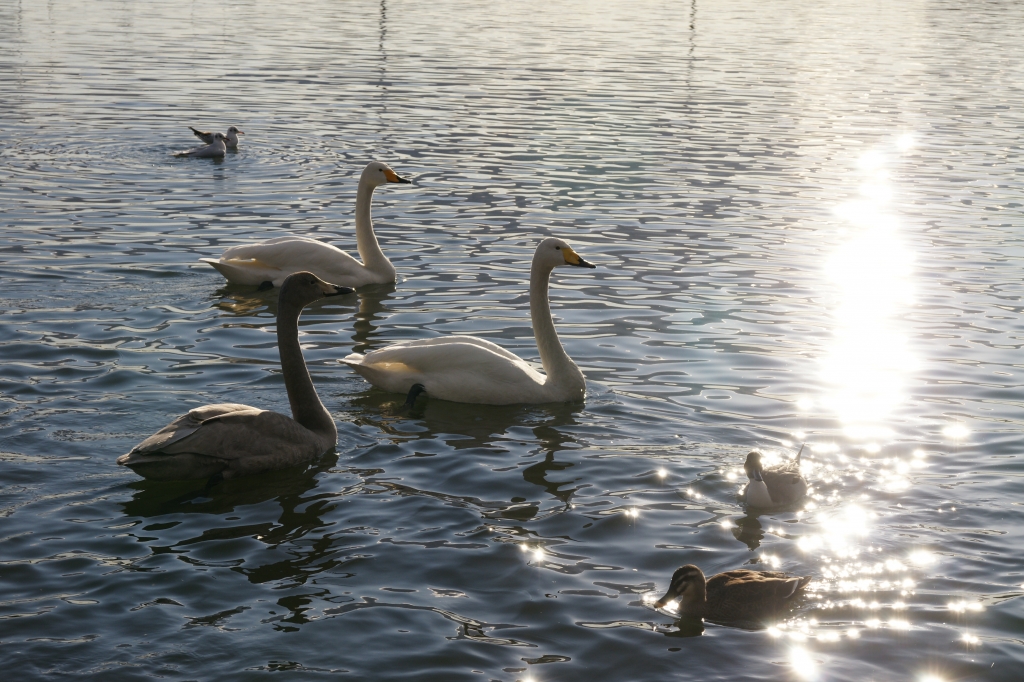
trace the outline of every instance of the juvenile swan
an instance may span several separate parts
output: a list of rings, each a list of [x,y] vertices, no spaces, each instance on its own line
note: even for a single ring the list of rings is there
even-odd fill
[[[749,480],[742,496],[743,501],[749,506],[761,509],[770,509],[790,506],[804,498],[807,493],[808,485],[800,471],[800,458],[803,450],[802,446],[795,459],[776,467],[765,469],[762,464],[762,454],[756,450],[749,452],[745,462],[745,470]]]
[[[148,479],[163,480],[204,479],[218,474],[230,478],[285,467],[315,458],[336,444],[337,429],[331,416],[319,400],[302,356],[298,335],[298,318],[304,306],[323,297],[351,293],[351,289],[326,283],[310,273],[302,272],[289,276],[280,288],[277,333],[282,369],[293,417],[241,404],[228,403],[209,405],[193,409],[145,440],[116,461]]]
[[[654,608],[662,608],[671,601],[678,599],[680,603],[678,611],[681,618],[703,618],[711,622],[755,624],[774,618],[788,608],[790,602],[812,579],[806,576],[791,576],[781,572],[763,572],[748,570],[736,570],[714,575],[708,580],[696,565],[684,565],[673,574],[668,592],[654,604]]]
[[[457,402],[500,405],[520,403],[541,403],[582,401],[585,395],[585,380],[581,371],[564,350],[555,331],[549,307],[548,288],[551,271],[557,266],[596,267],[578,256],[564,240],[548,238],[539,243],[532,262],[530,285],[530,308],[533,327],[545,375],[539,373],[519,357],[489,341],[471,336],[452,336],[403,342],[362,355],[355,352],[342,360],[372,384],[391,392],[408,393],[410,403],[421,390],[435,398]]]
[[[234,126],[230,126],[225,136],[226,140],[226,147],[229,149],[237,149],[239,141],[238,135],[244,135],[245,133]],[[206,144],[211,144],[214,140],[215,133],[205,131],[201,131],[193,127],[189,126],[194,135]]]
[[[380,162],[370,162],[361,174],[356,197],[356,231],[357,249],[363,264],[336,247],[313,239],[294,236],[285,236],[254,244],[231,247],[224,251],[219,259],[202,258],[232,283],[246,285],[280,285],[289,274],[300,271],[308,271],[327,281],[350,287],[359,287],[364,285],[392,283],[396,281],[396,270],[382,251],[373,230],[370,207],[373,191],[378,186],[390,183],[411,183],[408,179],[399,177],[388,165]]]

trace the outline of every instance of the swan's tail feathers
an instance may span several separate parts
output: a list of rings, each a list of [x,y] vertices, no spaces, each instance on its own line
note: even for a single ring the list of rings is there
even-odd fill
[[[417,397],[421,394],[426,392],[425,385],[416,382],[411,388],[408,393],[407,398],[405,403],[405,407],[410,408],[414,407]]]
[[[796,464],[799,466],[801,462],[801,455],[806,444],[807,443],[802,443],[797,455],[795,459]]]

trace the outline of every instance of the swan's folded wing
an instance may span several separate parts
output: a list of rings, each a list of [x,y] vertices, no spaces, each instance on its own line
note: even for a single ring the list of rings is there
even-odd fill
[[[340,272],[352,267],[359,268],[363,267],[354,258],[338,248],[320,241],[298,237],[284,237],[254,244],[234,246],[224,251],[220,260],[240,261],[255,260],[273,268],[288,269],[294,267],[311,270],[319,269],[332,272],[336,271]]]
[[[475,336],[444,336],[427,339],[419,339],[400,342],[379,350],[370,352],[366,356],[385,357],[376,355],[389,351],[394,352],[400,349],[406,349],[416,347],[445,347],[449,349],[443,353],[447,354],[461,344],[469,344],[485,350],[495,355],[501,356],[514,363],[522,363],[528,367],[527,363],[518,356],[490,341]],[[487,355],[480,355],[479,359],[486,361],[492,359]]]
[[[165,448],[195,433],[206,420],[236,413],[246,413],[259,410],[243,404],[224,403],[203,406],[192,410],[178,418],[136,446],[125,456],[146,454],[161,451]]]
[[[307,429],[286,415],[266,410],[250,408],[246,411],[231,412],[204,420],[200,428],[188,437],[162,450],[169,454],[198,454],[227,460],[260,458],[278,456],[288,460],[296,459],[294,451],[298,449],[304,458],[320,452],[305,452],[309,445],[316,449],[316,437]]]

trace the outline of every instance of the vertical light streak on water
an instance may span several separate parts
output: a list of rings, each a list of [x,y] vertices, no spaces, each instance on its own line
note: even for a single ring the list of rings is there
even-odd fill
[[[839,243],[826,262],[825,274],[834,291],[830,312],[833,320],[832,341],[822,364],[822,377],[828,392],[821,402],[841,420],[846,435],[856,440],[884,439],[892,433],[890,418],[907,399],[907,384],[918,363],[910,347],[903,318],[913,301],[913,271],[914,255],[904,235],[900,220],[891,207],[893,193],[892,156],[879,150],[871,150],[860,156],[857,171],[851,174],[850,183],[857,186],[857,197],[839,205],[834,212],[840,221]]]

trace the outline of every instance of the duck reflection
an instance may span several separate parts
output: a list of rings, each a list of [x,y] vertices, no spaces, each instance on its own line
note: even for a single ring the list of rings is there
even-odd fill
[[[757,549],[760,545],[765,535],[762,525],[757,515],[748,513],[746,516],[736,521],[731,531],[736,539],[745,544],[752,551]]]

